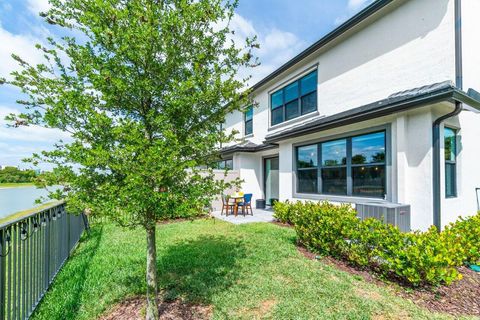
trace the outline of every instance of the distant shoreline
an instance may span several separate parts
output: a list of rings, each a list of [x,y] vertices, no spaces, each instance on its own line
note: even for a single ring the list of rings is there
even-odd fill
[[[25,187],[29,187],[34,186],[34,183],[0,183],[0,190],[5,189],[18,188]]]
[[[6,224],[7,223],[13,220],[18,219],[33,213],[41,210],[56,203],[60,203],[60,201],[54,200],[42,204],[38,204],[35,206],[29,209],[24,210],[12,213],[2,218],[0,218],[0,225]]]

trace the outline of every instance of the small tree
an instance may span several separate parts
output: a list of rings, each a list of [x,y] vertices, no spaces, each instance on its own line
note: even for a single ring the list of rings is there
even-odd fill
[[[214,180],[212,172],[198,171],[198,167],[212,162],[218,155],[218,146],[232,138],[220,129],[226,115],[247,105],[248,99],[245,89],[247,79],[238,79],[239,70],[257,64],[250,51],[256,46],[255,39],[247,39],[242,47],[232,41],[229,25],[238,2],[225,0],[50,0],[52,8],[42,15],[48,23],[69,29],[66,36],[57,41],[49,37],[47,46],[36,45],[44,53],[45,64],[31,65],[14,55],[21,67],[20,71],[12,73],[12,78],[3,82],[19,87],[28,98],[18,102],[26,106],[27,113],[8,117],[16,125],[34,124],[70,132],[73,142],[59,142],[52,151],[35,154],[29,161],[36,163],[42,161],[54,164],[56,168],[42,179],[49,184],[62,184],[68,186],[53,196],[67,198],[70,209],[80,210],[87,207],[95,214],[108,216],[126,227],[144,227],[147,237],[147,319],[158,319],[155,231],[158,220],[181,216],[191,216],[200,213],[215,194],[219,194],[227,185]]]

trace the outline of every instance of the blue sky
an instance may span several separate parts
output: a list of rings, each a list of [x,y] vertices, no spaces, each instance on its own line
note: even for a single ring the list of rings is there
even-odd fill
[[[371,0],[240,0],[240,4],[231,26],[237,31],[235,37],[240,38],[257,34],[261,47],[257,53],[262,65],[253,71],[252,83],[264,77],[367,5]],[[34,43],[42,43],[47,36],[60,36],[59,29],[46,25],[37,13],[48,8],[48,0],[0,0],[0,77],[5,77],[17,67],[10,57],[10,53],[16,53],[26,60],[33,63],[41,61],[41,57],[34,47]],[[68,139],[68,135],[59,131],[32,126],[23,128],[7,128],[3,117],[12,112],[21,112],[22,108],[15,103],[16,99],[21,98],[21,94],[14,88],[6,86],[0,86],[0,165],[19,165],[25,167],[21,160],[35,152],[51,149],[53,144],[60,139]]]

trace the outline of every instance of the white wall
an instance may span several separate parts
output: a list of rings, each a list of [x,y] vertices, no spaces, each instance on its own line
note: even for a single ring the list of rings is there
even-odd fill
[[[384,16],[373,17],[348,35],[343,37],[284,73],[253,94],[259,105],[254,111],[253,126],[254,136],[248,140],[262,144],[266,135],[278,129],[283,129],[289,125],[298,125],[302,120],[297,119],[276,128],[269,129],[269,94],[280,87],[306,73],[313,67],[318,66],[318,114],[311,114],[307,118],[318,116],[327,116],[385,98],[396,92],[448,80],[455,81],[454,36],[454,0],[400,0],[384,9]],[[238,111],[227,119],[226,128],[235,128],[243,134],[243,117]],[[479,2],[478,0],[465,0]]]
[[[480,92],[480,43],[479,39],[480,25],[480,0],[462,0],[462,22],[463,72],[463,86],[465,90],[472,88]]]
[[[433,185],[432,174],[433,176],[432,128],[433,118],[430,110],[422,110],[407,115],[407,121],[405,131],[406,142],[404,155],[406,162],[405,171],[405,175],[403,179],[404,197],[404,203],[411,205],[411,226],[413,230],[425,230],[433,224]]]
[[[234,156],[234,169],[239,172],[239,176],[243,181],[241,185],[241,190],[246,193],[252,193],[253,195],[252,201],[255,203],[255,199],[264,199],[263,190],[264,186],[263,185],[263,158],[267,156],[272,156],[277,154],[278,150],[274,149],[268,151],[253,153],[236,153]]]
[[[441,178],[442,184],[441,188],[442,192],[442,225],[444,226],[451,222],[453,222],[460,216],[467,216],[475,214],[478,210],[475,189],[480,187],[480,146],[479,142],[480,134],[480,115],[464,111],[460,115],[445,122],[447,126],[458,129],[457,146],[457,189],[458,197],[454,198],[445,198],[445,182],[444,151],[443,138],[442,141],[442,147],[441,160],[442,158]]]

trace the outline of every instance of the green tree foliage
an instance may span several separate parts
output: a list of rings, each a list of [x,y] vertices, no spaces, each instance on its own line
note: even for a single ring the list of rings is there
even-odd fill
[[[14,55],[21,67],[21,71],[12,73],[12,79],[2,81],[18,87],[29,97],[19,102],[27,108],[26,114],[8,117],[15,125],[34,124],[70,132],[73,139],[71,143],[59,142],[54,150],[35,155],[29,160],[34,163],[41,161],[53,164],[56,168],[42,179],[47,184],[65,185],[52,196],[66,198],[71,209],[80,210],[87,207],[95,214],[108,216],[123,226],[144,228],[147,233],[147,319],[157,318],[155,295],[157,291],[155,233],[156,221],[177,216],[192,216],[200,213],[213,197],[227,187],[224,183],[215,181],[210,170],[202,171],[196,169],[218,159],[218,145],[233,139],[219,129],[227,114],[250,104],[245,79],[239,78],[239,72],[258,64],[251,51],[257,47],[255,39],[247,39],[241,47],[232,41],[232,32],[228,26],[238,2],[215,0],[49,0],[53,8],[42,15],[48,23],[67,29],[70,35],[58,40],[48,38],[48,46],[36,45],[44,54],[45,64],[31,65]]]
[[[34,170],[24,169],[26,170],[21,170],[15,167],[6,167],[2,170],[0,170],[0,183],[24,183],[33,182],[36,177],[36,173]]]

